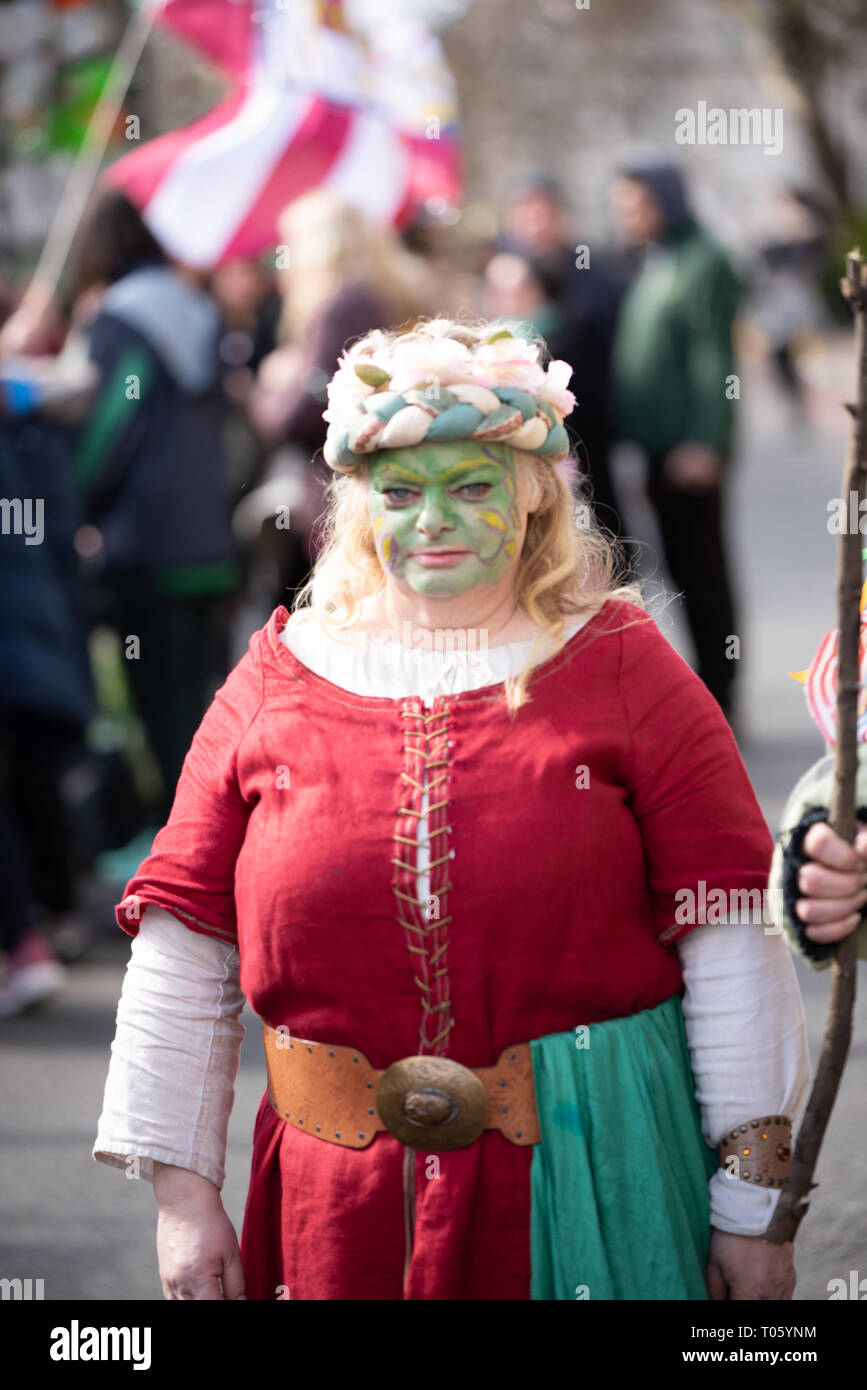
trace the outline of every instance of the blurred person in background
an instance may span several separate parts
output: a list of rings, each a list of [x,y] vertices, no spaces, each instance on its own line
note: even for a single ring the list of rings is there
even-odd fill
[[[0,281],[0,356],[4,357],[29,355],[35,358],[54,355],[60,351],[67,335],[67,326],[56,296],[54,286],[35,279],[20,298],[10,282]]]
[[[32,413],[11,414],[5,391],[0,412],[0,492],[9,511],[0,530],[0,899],[0,1017],[10,1017],[45,999],[63,984],[64,972],[56,952],[70,959],[86,947],[90,933],[78,910],[77,879],[83,864],[64,779],[85,761],[84,731],[94,709],[74,541],[78,504],[70,481],[65,432]]]
[[[534,267],[534,278],[543,285],[548,304],[560,311],[543,333],[552,357],[568,361],[573,368],[571,387],[578,400],[575,423],[568,426],[582,470],[590,476],[597,522],[618,537],[624,529],[611,473],[609,457],[614,438],[611,381],[611,360],[623,279],[616,261],[581,242],[566,195],[557,180],[542,171],[522,177],[507,202],[501,246],[504,251],[516,253]]]
[[[485,316],[492,319],[506,319],[528,324],[547,341],[559,330],[563,322],[563,311],[556,301],[556,287],[545,273],[545,265],[530,261],[516,253],[500,252],[493,256],[485,269],[483,305]]]
[[[723,495],[733,437],[734,418],[732,330],[741,290],[726,254],[697,223],[690,210],[682,174],[676,166],[663,162],[648,162],[623,169],[612,185],[612,208],[617,231],[625,246],[642,251],[639,267],[622,307],[613,354],[619,435],[639,445],[648,458],[647,495],[657,515],[666,561],[674,584],[683,594],[699,674],[730,718],[735,662],[727,658],[727,641],[738,628],[723,532]]]
[[[0,271],[0,339],[2,339],[2,330],[17,306],[18,298],[14,285]]]
[[[169,261],[130,201],[113,189],[99,196],[83,222],[73,254],[71,296],[80,314],[84,304],[90,309],[89,352],[100,374],[100,387],[77,444],[73,470],[84,502],[86,524],[81,540],[106,603],[101,616],[121,637],[130,685],[162,777],[162,798],[154,813],[160,822],[166,818],[189,740],[228,666],[229,599],[238,585],[239,569],[231,528],[231,499],[223,432],[228,405],[221,391],[218,354],[221,319],[209,293]]]
[[[256,543],[261,557],[259,591],[255,600],[265,616],[304,582],[316,553],[314,527],[323,509],[323,495],[329,472],[319,457],[328,429],[322,418],[327,386],[345,346],[372,329],[402,323],[420,314],[427,302],[425,264],[405,250],[394,232],[371,223],[360,210],[326,190],[316,190],[294,201],[279,220],[278,264],[284,298],[278,333],[281,344],[263,360],[247,399],[248,414],[268,459],[261,486],[242,501],[235,515],[236,532],[246,543]]]
[[[805,337],[826,326],[829,317],[821,296],[819,285],[825,266],[832,220],[818,202],[806,191],[785,187],[777,190],[763,211],[754,232],[757,250],[749,314],[763,333],[781,385],[793,406],[803,407],[803,383],[797,368],[797,358]]]
[[[401,243],[424,268],[424,293],[427,314],[443,314],[455,317],[478,314],[481,309],[483,272],[490,255],[490,236],[497,222],[494,207],[468,208],[461,211],[440,199],[430,199],[416,209],[411,220],[400,232]]]
[[[273,270],[257,259],[236,259],[217,266],[211,272],[207,283],[220,315],[219,354],[222,388],[230,406],[223,431],[230,480],[236,496],[243,499],[260,481],[268,455],[249,416],[248,404],[261,362],[275,350],[282,303]],[[242,569],[241,600],[235,613],[230,640],[233,658],[246,643],[251,625],[255,625],[259,611],[258,590],[272,591],[273,576],[263,584],[262,555],[265,543],[260,535],[256,543],[239,546]]]
[[[230,261],[215,268],[210,274],[208,287],[220,313],[221,325],[219,356],[225,372],[247,373],[247,384],[251,384],[262,361],[275,347],[281,302],[273,281],[273,274],[256,259]]]

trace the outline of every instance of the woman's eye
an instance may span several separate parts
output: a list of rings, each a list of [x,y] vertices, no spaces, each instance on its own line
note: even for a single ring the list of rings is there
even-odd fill
[[[466,500],[474,501],[479,500],[487,496],[491,489],[491,484],[484,482],[477,482],[463,485],[458,491],[458,495]]]
[[[387,502],[391,505],[403,505],[414,496],[412,489],[399,487],[385,489],[383,494]]]

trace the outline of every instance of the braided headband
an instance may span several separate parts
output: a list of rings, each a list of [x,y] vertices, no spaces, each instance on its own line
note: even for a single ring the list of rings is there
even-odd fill
[[[550,362],[546,371],[538,361],[540,346],[502,330],[473,351],[454,339],[430,340],[426,343],[398,338],[389,350],[371,355],[352,350],[345,354],[329,387],[329,406],[323,417],[330,423],[323,456],[334,470],[351,474],[359,465],[360,457],[375,451],[411,447],[424,441],[443,443],[466,439],[507,443],[557,463],[567,456],[570,444],[562,419],[574,407],[575,399],[567,387],[572,371],[566,362]]]

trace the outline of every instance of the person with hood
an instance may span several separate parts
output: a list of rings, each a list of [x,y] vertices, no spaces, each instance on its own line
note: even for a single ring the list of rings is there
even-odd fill
[[[612,187],[613,215],[621,241],[641,254],[640,266],[623,303],[614,345],[613,366],[619,437],[638,443],[648,459],[647,493],[658,519],[668,569],[677,588],[682,591],[699,674],[729,717],[735,668],[727,653],[727,643],[738,627],[723,534],[723,495],[733,437],[734,407],[732,330],[741,288],[723,249],[698,225],[690,210],[682,174],[675,165],[647,162],[622,169]]]
[[[231,528],[231,494],[223,433],[227,404],[221,392],[218,354],[220,318],[211,296],[178,267],[171,265],[132,204],[113,189],[98,198],[82,228],[73,266],[73,295],[79,314],[87,301],[96,301],[90,332],[90,355],[100,372],[101,386],[77,444],[73,470],[86,504],[85,545],[110,603],[109,619],[124,641],[132,690],[163,780],[161,819],[168,813],[186,749],[214,689],[228,667],[228,596],[237,588],[239,571]]]

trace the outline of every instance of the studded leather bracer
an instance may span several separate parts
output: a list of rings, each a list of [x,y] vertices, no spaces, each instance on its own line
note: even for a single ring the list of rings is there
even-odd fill
[[[731,1178],[746,1181],[758,1186],[781,1188],[788,1173],[791,1149],[791,1121],[786,1115],[753,1119],[733,1129],[719,1145],[720,1163]]]

